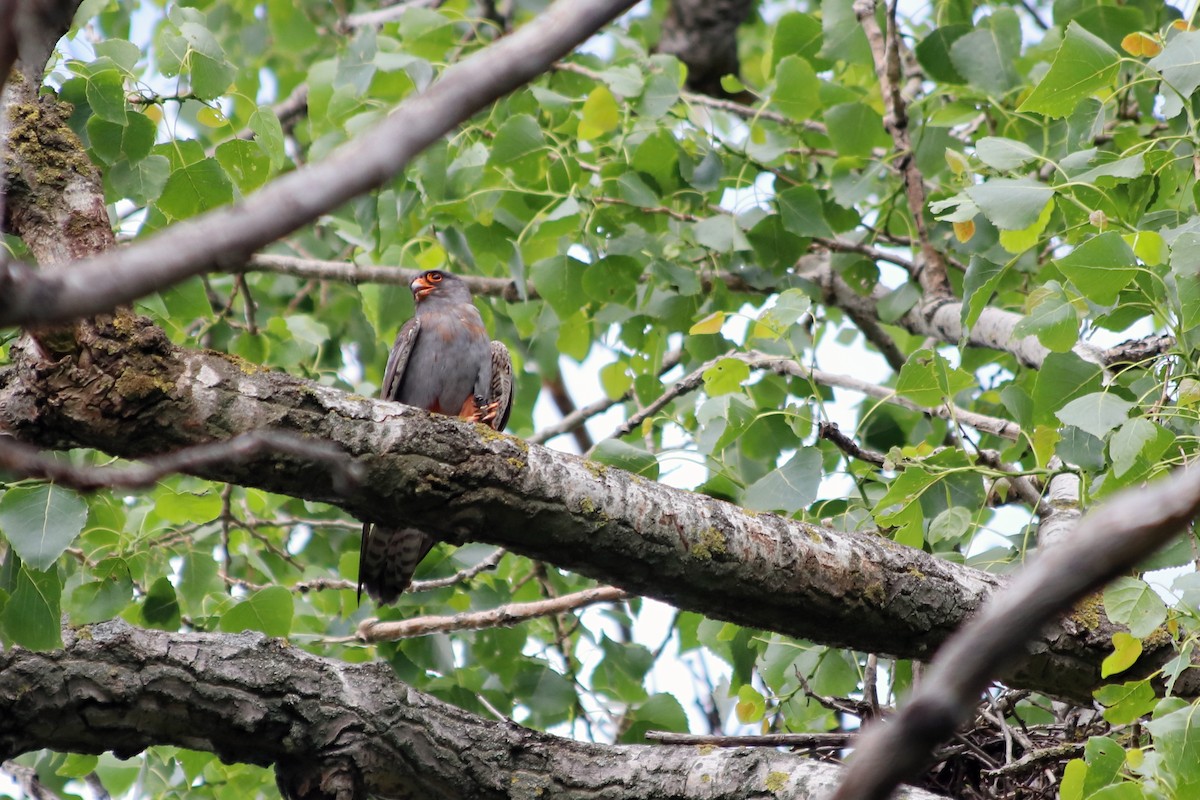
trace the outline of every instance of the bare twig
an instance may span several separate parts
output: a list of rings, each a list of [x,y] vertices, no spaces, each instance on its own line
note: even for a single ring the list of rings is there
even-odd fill
[[[704,373],[720,361],[731,358],[743,361],[752,369],[766,369],[777,373],[806,379],[822,385],[853,390],[886,402],[945,419],[951,419],[981,431],[1012,440],[1020,438],[1020,428],[1016,423],[956,407],[925,408],[895,394],[894,390],[860,379],[809,368],[788,357],[773,356],[754,351],[747,351],[718,357],[702,365],[670,386],[660,397],[630,417],[612,432],[610,439],[626,435],[665,407],[679,396],[698,389],[703,382]]]
[[[926,201],[924,180],[916,162],[909,132],[906,104],[902,92],[901,48],[896,24],[894,3],[887,15],[887,36],[880,28],[875,16],[876,0],[854,0],[853,9],[867,37],[873,57],[885,108],[884,125],[891,136],[898,155],[895,163],[904,181],[909,210],[912,215],[920,243],[923,260],[918,277],[927,299],[952,296],[944,257],[932,244],[924,217]]]
[[[850,745],[858,735],[854,732],[807,733],[782,733],[751,735],[719,735],[685,734],[654,730],[645,732],[645,739],[667,745],[711,745],[721,747],[754,747],[841,748]]]
[[[307,438],[281,431],[260,430],[239,435],[227,440],[198,445],[158,456],[150,457],[136,464],[92,467],[75,465],[45,454],[38,449],[7,436],[0,436],[0,466],[27,478],[43,478],[82,491],[92,491],[103,488],[141,489],[150,487],[167,475],[178,473],[192,473],[214,464],[246,461],[266,452],[288,454],[325,463],[333,472],[342,489],[350,489],[360,481],[361,471],[341,448],[329,442]]]
[[[381,642],[454,631],[512,626],[536,618],[563,613],[598,603],[618,601],[629,596],[625,591],[609,586],[602,586],[555,598],[525,603],[515,603],[483,611],[462,613],[450,616],[428,616],[399,621],[380,621],[372,618],[363,622],[352,639],[367,643]]]
[[[880,452],[863,448],[849,436],[841,432],[837,423],[822,421],[818,427],[818,437],[830,441],[848,456],[881,467],[886,463],[886,455]]]
[[[582,407],[567,415],[559,422],[541,430],[526,439],[530,442],[542,444],[558,436],[570,432],[583,425],[587,420],[632,397],[634,391],[631,389],[617,399],[605,398]],[[659,372],[660,375],[674,368],[682,359],[682,351],[674,350],[664,356]]]

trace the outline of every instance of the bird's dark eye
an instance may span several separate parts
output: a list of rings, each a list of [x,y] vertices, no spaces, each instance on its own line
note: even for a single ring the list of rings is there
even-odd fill
[[[429,281],[435,283],[440,282],[443,278],[442,273],[435,271],[429,272],[428,279]]]

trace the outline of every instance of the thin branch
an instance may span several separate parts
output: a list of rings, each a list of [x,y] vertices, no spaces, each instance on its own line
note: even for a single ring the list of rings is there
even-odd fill
[[[1058,615],[1169,541],[1200,512],[1200,469],[1184,469],[1147,486],[1126,490],[1090,511],[1063,541],[1043,552],[1017,575],[1009,587],[992,596],[977,616],[941,648],[908,706],[886,725],[875,725],[864,736],[834,800],[884,800],[900,782],[915,777],[935,744],[953,734],[954,728],[968,717],[991,678],[1025,654],[1027,642]]]
[[[365,620],[359,627],[355,636],[349,639],[367,643],[397,640],[446,632],[501,627],[510,627],[532,619],[563,613],[599,603],[613,602],[629,597],[628,593],[615,587],[602,586],[559,597],[524,603],[515,603],[483,611],[461,613],[449,616],[427,616],[398,621]]]
[[[311,279],[340,281],[353,284],[368,283],[407,286],[419,274],[419,270],[395,266],[354,264],[343,261],[323,260],[271,254],[256,254],[238,268],[242,271],[260,271]],[[460,276],[476,296],[500,297],[509,302],[518,302],[523,298],[515,280],[483,277],[464,274]],[[531,280],[525,287],[525,297],[531,299],[539,297]]]
[[[569,433],[583,425],[587,420],[604,412],[610,408],[633,397],[633,390],[631,389],[618,398],[604,398],[582,407],[564,417],[557,423],[541,430],[526,439],[531,443],[542,444],[560,435]],[[674,350],[664,356],[659,373],[660,375],[674,368],[682,359],[682,351]]]
[[[881,467],[886,463],[886,455],[880,452],[863,448],[849,436],[841,432],[837,423],[822,421],[818,427],[818,438],[825,439],[831,442],[848,456]]]
[[[885,109],[883,122],[893,141],[897,154],[895,163],[904,181],[909,210],[914,220],[923,258],[918,277],[927,300],[952,295],[944,256],[932,245],[924,215],[926,203],[924,179],[917,165],[908,128],[909,121],[902,89],[901,48],[896,24],[894,3],[887,15],[887,36],[880,28],[875,16],[876,0],[854,0],[853,9],[867,37],[871,49]]]
[[[407,98],[396,111],[325,159],[281,176],[242,202],[172,226],[127,248],[112,250],[84,260],[40,270],[16,262],[0,266],[0,326],[65,321],[105,311],[210,269],[229,269],[252,253],[355,197],[386,182],[406,167],[412,158],[488,104],[528,82],[635,2],[631,0],[596,0],[585,4],[559,0],[513,34],[502,38],[450,68],[425,91]]]
[[[1008,777],[1043,768],[1044,764],[1077,758],[1083,755],[1086,744],[1081,742],[1077,743],[1068,742],[1056,746],[1030,751],[1019,759],[996,769],[984,771],[985,776],[994,778]]]
[[[458,571],[454,574],[446,577],[412,582],[406,590],[407,594],[433,590],[468,582],[481,573],[495,568],[507,552],[504,548],[498,548],[485,558],[476,564]],[[291,587],[292,591],[304,594],[312,591],[339,590],[355,590],[357,586],[356,582],[338,578],[316,578],[298,582]],[[356,522],[352,525],[357,529],[362,525]]]
[[[178,473],[194,473],[212,465],[246,462],[264,453],[281,453],[324,463],[333,473],[336,479],[348,492],[360,481],[362,473],[342,449],[332,443],[281,431],[259,430],[238,435],[227,440],[197,445],[159,456],[148,457],[137,464],[90,467],[73,465],[8,436],[0,436],[0,466],[23,477],[48,479],[64,486],[87,492],[105,488],[140,489],[149,488],[165,476]]]
[[[721,747],[781,747],[804,748],[840,748],[848,746],[857,738],[857,732],[805,733],[782,733],[751,735],[728,735],[685,734],[654,730],[645,732],[645,739],[667,745],[711,745]]]
[[[660,411],[676,398],[699,388],[703,381],[704,373],[720,361],[731,358],[743,361],[752,369],[767,369],[779,374],[802,378],[826,386],[849,389],[883,401],[936,417],[955,421],[984,432],[1015,441],[1021,436],[1020,428],[1016,423],[953,406],[924,407],[895,394],[894,390],[860,379],[809,368],[788,357],[773,356],[754,351],[749,351],[714,358],[674,383],[659,397],[618,426],[609,437],[616,438],[626,435]]]

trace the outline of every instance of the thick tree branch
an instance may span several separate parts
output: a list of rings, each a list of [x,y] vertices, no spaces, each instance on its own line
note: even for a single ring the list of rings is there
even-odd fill
[[[918,690],[902,712],[887,725],[876,726],[863,738],[845,782],[839,788],[834,800],[884,800],[899,782],[916,774],[936,743],[948,737],[975,707],[989,680],[1029,650],[1033,634],[1074,604],[1167,543],[1200,512],[1200,469],[1184,469],[1147,486],[1127,490],[1092,510],[1062,541],[1043,551],[1014,580],[1008,588],[996,594],[967,626],[939,652]]]
[[[740,68],[738,54],[737,29],[748,16],[753,5],[752,0],[672,0],[663,23],[657,51],[674,55],[688,66],[687,87],[691,90],[715,97],[727,97],[731,95],[722,88],[721,79],[726,75],[738,76]]]
[[[582,744],[504,722],[488,721],[405,686],[383,665],[362,665],[321,658],[257,634],[185,634],[136,629],[119,620],[64,632],[65,649],[35,653],[19,648],[0,653],[0,760],[44,747],[63,752],[135,754],[152,745],[173,745],[212,752],[225,760],[273,766],[285,797],[354,800],[367,797],[464,799],[547,797],[565,800],[613,796],[625,798],[752,798],[774,793],[800,799],[824,796],[836,783],[843,769],[789,753],[758,749],[699,751],[692,747]],[[909,789],[902,795],[913,800],[933,800],[933,794]]]
[[[765,628],[832,645],[909,658],[928,658],[1001,582],[997,578],[870,535],[840,532],[767,514],[751,514],[731,504],[669,487],[448,418],[393,404],[357,397],[213,353],[178,348],[145,319],[123,318],[94,327],[85,343],[89,359],[43,362],[28,344],[11,348],[17,367],[0,372],[0,428],[44,446],[90,446],[127,458],[140,458],[268,427],[337,442],[363,470],[363,480],[349,492],[340,492],[324,463],[268,452],[242,462],[215,464],[196,471],[200,476],[336,504],[365,521],[413,524],[455,541],[480,540],[568,568],[623,589],[754,628]],[[1078,698],[1099,684],[1099,665],[1110,649],[1113,626],[1090,612],[1045,632],[1033,657],[1005,676],[1014,684]],[[1147,647],[1140,669],[1149,671],[1175,655],[1169,642]]]
[[[419,152],[491,102],[531,80],[630,5],[634,0],[597,0],[585,4],[560,0],[525,26],[448,69],[428,90],[403,102],[398,109],[370,130],[348,143],[326,159],[282,176],[245,200],[172,227],[127,248],[105,252],[76,263],[39,271],[13,263],[0,270],[0,325],[64,321],[101,312],[210,269],[224,269],[241,262],[253,252],[398,174]]]

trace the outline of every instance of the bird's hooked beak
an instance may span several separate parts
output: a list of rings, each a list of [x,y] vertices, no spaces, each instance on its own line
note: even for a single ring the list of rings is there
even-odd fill
[[[422,300],[435,290],[436,286],[427,280],[424,274],[418,276],[411,282],[410,286],[415,298],[419,303]]]

